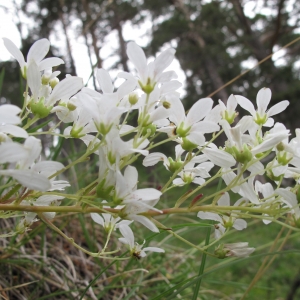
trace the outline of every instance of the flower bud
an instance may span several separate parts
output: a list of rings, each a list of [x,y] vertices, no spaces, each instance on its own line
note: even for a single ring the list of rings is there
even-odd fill
[[[265,114],[262,116],[260,116],[257,112],[256,115],[255,122],[259,125],[264,125],[266,122],[268,118],[267,114]]]
[[[135,105],[138,101],[139,100],[139,96],[135,93],[130,93],[129,96],[128,100],[131,105]]]
[[[284,144],[281,142],[278,144],[277,143],[276,149],[279,151],[281,151],[285,150]]]
[[[154,90],[156,83],[153,84],[153,82],[152,84],[150,78],[148,78],[147,82],[144,86],[139,80],[138,82],[142,90],[148,95]]]
[[[253,156],[251,152],[245,143],[244,145],[243,143],[243,150],[240,150],[235,147],[236,146],[232,147],[233,153],[234,151],[234,156],[237,161],[241,163],[246,164],[251,161]]]
[[[96,189],[96,193],[98,197],[105,199],[109,198],[114,187],[112,186],[105,186],[106,180],[107,179],[103,179],[97,186]]]
[[[162,104],[164,108],[169,109],[171,107],[171,103],[167,101],[163,101]]]
[[[76,110],[77,106],[71,102],[69,101],[67,104],[67,108],[71,111],[72,111]]]
[[[174,161],[170,156],[168,159],[169,163],[169,167],[168,168],[170,172],[174,173],[182,167],[183,162],[180,160]]]
[[[229,114],[227,110],[223,113],[222,118],[223,116],[223,120],[224,118],[230,125],[234,122],[236,115],[237,117],[237,113],[235,112],[231,114]]]
[[[153,124],[151,124],[145,127],[143,127],[142,131],[142,135],[144,136],[149,134],[150,133],[149,137],[150,135],[150,137],[154,135],[156,131],[156,126]]]
[[[42,96],[38,102],[34,102],[33,98],[29,103],[29,105],[28,105],[31,110],[32,113],[40,118],[43,118],[48,116],[49,115],[52,108],[52,106],[48,107],[46,107],[44,102],[45,100],[44,96],[43,98]]]
[[[54,89],[55,86],[59,83],[59,79],[56,77],[52,79],[51,79],[49,83],[52,89]]]
[[[198,147],[199,146],[195,144],[190,141],[186,138],[181,139],[183,140],[183,143],[181,145],[182,148],[187,151],[191,151]]]
[[[183,138],[187,136],[191,128],[192,127],[184,128],[184,123],[182,123],[177,127],[176,132],[178,136]]]
[[[223,244],[219,245],[215,250],[214,254],[218,257],[218,258],[223,259],[227,257],[247,257],[252,253],[254,252],[255,248],[249,248],[247,242],[239,242],[241,243]]]
[[[84,134],[80,134],[80,133],[83,129],[83,127],[76,128],[76,127],[74,124],[70,132],[70,136],[74,138],[80,138],[84,136],[86,135]]]

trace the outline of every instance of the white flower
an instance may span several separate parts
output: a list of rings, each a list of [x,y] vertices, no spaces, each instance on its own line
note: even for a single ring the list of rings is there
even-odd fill
[[[210,177],[209,172],[213,167],[215,165],[211,162],[203,162],[198,165],[195,168],[195,163],[193,162],[188,162],[184,167],[182,171],[177,174],[182,178],[177,178],[173,180],[173,184],[181,186],[192,182],[196,184],[201,185],[205,182],[204,178],[206,178]]]
[[[155,232],[159,231],[157,227],[146,217],[138,214],[145,212],[149,210],[155,210],[161,212],[154,208],[158,201],[162,193],[159,191],[153,188],[137,189],[138,175],[136,168],[128,166],[125,170],[124,177],[119,170],[116,173],[116,182],[115,193],[113,197],[113,202],[120,204],[125,205],[122,211],[122,217],[130,220],[134,220],[142,224],[149,229]]]
[[[30,88],[32,94],[31,99],[31,103],[37,104],[40,102],[46,107],[52,107],[58,100],[63,99],[68,99],[79,91],[83,86],[83,79],[75,76],[69,76],[64,79],[57,84],[50,93],[51,88],[47,86],[46,87],[42,85],[41,74],[38,66],[34,60],[28,67],[27,73],[28,85]]]
[[[11,141],[11,139],[6,135],[8,134],[17,137],[27,138],[28,137],[28,133],[23,129],[14,125],[21,123],[21,119],[17,115],[21,112],[20,108],[14,105],[9,104],[5,104],[0,106],[0,142],[7,141]]]
[[[147,65],[147,60],[144,51],[134,42],[129,42],[127,46],[127,54],[130,60],[134,65],[138,72],[139,78],[138,82],[141,88],[146,94],[150,94],[153,90],[157,83],[166,83],[172,79],[177,77],[174,71],[162,72],[170,65],[174,58],[175,50],[171,48],[162,52],[155,60]],[[177,89],[178,85],[176,83],[172,89],[168,88],[169,91],[173,89]]]
[[[119,241],[127,245],[129,249],[131,256],[136,258],[139,259],[146,256],[146,252],[148,251],[153,252],[158,252],[162,253],[166,252],[162,249],[157,247],[147,247],[143,249],[143,246],[145,242],[141,245],[138,245],[140,244],[134,242],[134,237],[133,233],[131,229],[128,225],[123,224],[119,226],[119,229],[123,237],[124,238],[119,238]]]
[[[219,105],[221,109],[221,114],[222,118],[226,120],[229,124],[232,124],[237,114],[237,113],[235,110],[237,106],[237,101],[234,95],[230,95],[230,96],[227,101],[227,107],[220,99],[219,101]]]
[[[246,98],[242,96],[237,95],[235,96],[238,103],[241,107],[250,112],[253,117],[254,121],[259,125],[261,125],[269,127],[273,126],[274,122],[273,118],[269,118],[272,116],[278,114],[286,109],[290,102],[286,100],[280,102],[273,106],[267,111],[267,107],[271,99],[271,90],[268,88],[262,88],[258,93],[256,99],[257,105],[257,109],[256,111],[251,101]]]
[[[105,231],[108,232],[109,232],[116,229],[117,227],[118,229],[120,225],[128,225],[133,222],[132,221],[126,220],[121,220],[121,218],[119,217],[113,217],[112,214],[106,213],[100,213],[102,214],[95,213],[91,213],[91,216],[93,220],[94,221],[98,224],[104,227]],[[118,209],[122,208],[122,206],[117,206],[114,208]],[[104,210],[106,208],[109,208],[109,206],[103,206]],[[103,203],[106,203],[106,201],[103,201]]]
[[[221,237],[225,232],[225,230],[232,227],[236,229],[237,230],[242,230],[246,228],[247,224],[245,220],[236,218],[235,214],[234,213],[228,214],[230,215],[225,214],[220,216],[219,214],[208,212],[200,212],[202,211],[198,212],[197,216],[202,219],[211,220],[219,222],[218,224],[215,224],[215,238],[217,239]],[[229,195],[226,191],[220,198],[217,203],[220,206],[230,206],[230,200]]]
[[[0,163],[15,163],[15,168],[13,165],[4,170],[0,170],[0,175],[11,176],[21,184],[30,189],[44,191],[52,189],[53,187],[52,183],[55,184],[53,180],[49,180],[48,177],[64,167],[61,163],[55,162],[35,162],[40,156],[42,147],[41,146],[41,141],[31,136],[32,137],[27,138],[24,145],[13,142],[2,143],[0,146]]]
[[[182,145],[176,145],[175,148],[175,155],[176,159],[173,162],[172,158],[168,158],[165,154],[159,152],[155,152],[151,153],[145,157],[143,161],[143,165],[147,167],[152,166],[156,164],[161,161],[162,161],[167,170],[173,171],[176,169],[177,165],[179,166],[183,163],[181,160],[181,155],[182,155],[184,151],[181,146]]]
[[[213,103],[212,99],[208,98],[204,98],[197,101],[190,109],[187,115],[185,114],[185,110],[182,103],[179,99],[175,98],[170,109],[172,114],[169,118],[176,126],[176,132],[178,136],[182,138],[186,138],[192,143],[198,145],[203,145],[205,141],[203,134],[215,132],[219,130],[219,126],[215,122],[209,121],[200,121],[208,115],[212,108]]]
[[[255,248],[248,247],[248,243],[246,242],[238,242],[240,243],[223,244],[219,245],[217,249],[216,249],[214,253],[217,257],[222,259],[228,257],[247,257],[256,250],[255,249]]]
[[[44,59],[49,50],[50,46],[50,42],[46,39],[42,39],[35,42],[31,47],[27,55],[27,61],[26,63],[23,55],[13,42],[6,38],[3,38],[4,44],[7,49],[16,60],[18,61],[21,68],[22,75],[26,78],[26,72],[29,64],[33,61],[38,65],[38,71],[42,71],[64,63],[62,59],[54,57]]]

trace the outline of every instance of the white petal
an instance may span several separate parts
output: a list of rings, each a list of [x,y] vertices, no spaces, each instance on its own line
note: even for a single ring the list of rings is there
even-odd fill
[[[37,64],[45,57],[48,52],[50,47],[50,43],[49,40],[45,39],[41,39],[34,43],[29,50],[27,57],[27,63],[31,63],[32,60],[34,60]]]
[[[173,180],[173,184],[176,185],[180,186],[185,185],[185,183],[181,178],[177,178]]]
[[[83,82],[82,78],[72,76],[66,78],[58,83],[53,90],[50,97],[47,100],[47,105],[50,106],[54,104],[57,100],[64,99],[68,99],[79,91],[83,86]]]
[[[293,208],[297,206],[298,202],[295,194],[290,191],[287,190],[282,188],[278,188],[280,189],[276,190],[276,194],[280,195],[282,198],[281,200],[285,203],[290,207]]]
[[[106,70],[101,68],[102,69],[97,69],[97,73],[96,74],[97,80],[103,93],[113,93],[114,89],[111,78],[109,74]]]
[[[286,132],[281,132],[283,133],[278,133],[278,135],[274,135],[271,137],[265,140],[259,145],[251,149],[252,154],[256,155],[256,154],[264,152],[271,149],[279,143],[284,139],[288,137],[288,133]]]
[[[243,229],[247,228],[247,222],[245,220],[241,219],[236,219],[233,225],[233,227],[237,230],[243,230]]]
[[[0,144],[0,163],[7,163],[7,162],[11,163],[19,161],[25,159],[28,155],[29,154],[27,149],[25,149],[23,145],[16,143],[4,143]]]
[[[177,126],[180,125],[181,122],[185,120],[185,110],[183,105],[180,99],[178,98],[174,98],[174,100],[171,105],[171,109],[170,107],[171,113],[170,120],[176,124]]]
[[[256,98],[258,110],[259,115],[264,115],[267,109],[267,105],[268,106],[271,99],[271,90],[268,88],[262,88],[258,93]]]
[[[161,88],[161,94],[165,94],[176,90],[182,86],[182,82],[181,84],[180,82],[176,80],[173,80],[163,84]]]
[[[54,161],[43,161],[36,163],[32,168],[32,170],[34,170],[37,172],[49,173],[49,176],[58,171],[64,168],[64,166],[62,163]]]
[[[92,216],[93,221],[100,225],[104,226],[104,221],[102,217],[102,216],[97,213],[91,213],[91,218]]]
[[[202,211],[198,212],[197,217],[201,218],[201,219],[217,221],[217,222],[221,222],[222,224],[223,220],[222,219],[218,214],[209,212],[200,212]]]
[[[144,81],[148,79],[146,77],[147,73],[147,62],[145,54],[143,50],[134,42],[129,42],[127,46],[127,54],[131,62],[133,63],[141,77],[142,81]]]
[[[128,217],[131,219],[140,223],[150,230],[154,232],[159,232],[158,228],[156,227],[154,223],[150,221],[147,217],[139,215],[129,215]]]
[[[203,98],[199,100],[192,106],[187,115],[187,121],[189,125],[191,125],[199,121],[205,117],[210,111],[212,108],[213,102],[211,98]]]
[[[227,101],[227,109],[229,113],[233,113],[235,110],[237,106],[237,101],[234,95],[230,95],[230,96]]]
[[[256,114],[256,112],[253,105],[251,101],[244,97],[243,96],[235,95],[235,97],[239,105],[246,110],[250,112],[252,116],[255,116]]]
[[[141,189],[137,190],[132,193],[134,196],[140,200],[148,201],[153,200],[158,200],[162,193],[159,191],[153,188],[144,188],[146,189]]]
[[[161,73],[157,78],[156,77],[157,81],[162,83],[170,81],[173,79],[174,79],[178,78],[177,74],[173,71],[168,71]]]
[[[283,101],[282,101],[271,107],[267,113],[268,116],[272,116],[280,113],[285,110],[288,105],[289,105],[289,101],[285,100]]]
[[[4,44],[7,49],[14,58],[18,61],[21,68],[22,70],[25,65],[25,62],[24,57],[22,53],[16,46],[12,41],[6,38],[3,38]]]
[[[130,227],[124,224],[123,223],[120,227],[119,225],[119,229],[124,238],[125,238],[131,249],[134,247],[134,236],[132,231]]]
[[[176,50],[171,48],[164,51],[155,59],[154,64],[154,69],[155,75],[162,73],[164,69],[165,69],[170,65],[174,58],[175,51]]]
[[[47,191],[51,186],[50,180],[42,175],[30,170],[2,170],[4,171],[0,171],[0,174],[10,176],[17,180],[18,181],[24,186],[28,187],[30,189],[42,191]]]
[[[33,95],[35,101],[37,101],[41,85],[41,74],[39,70],[38,66],[35,61],[32,61],[29,65],[27,71],[27,81]]]
[[[230,206],[230,198],[228,193],[226,191],[220,198],[217,203],[218,203],[219,206]]]
[[[199,177],[195,177],[192,182],[199,185],[202,185],[205,181],[203,178]]]
[[[131,166],[129,166],[125,169],[124,176],[126,178],[128,187],[131,190],[135,190],[137,186],[138,178],[138,173],[136,168]]]
[[[253,186],[247,182],[244,182],[240,187],[240,189],[239,194],[246,198],[250,200],[250,202],[254,203],[255,204],[260,204],[258,197],[255,193],[254,190]]]
[[[26,138],[28,137],[28,133],[24,129],[14,125],[6,124],[8,125],[0,125],[0,132],[3,132],[7,134],[11,134],[12,136]]]
[[[220,130],[220,128],[215,122],[207,121],[201,121],[197,123],[192,127],[192,128],[191,132],[195,130],[200,132],[203,133],[211,133],[216,132]]]
[[[153,252],[164,253],[165,251],[166,250],[156,247],[147,247],[143,249],[145,251],[149,251]]]
[[[168,160],[166,156],[162,153],[154,152],[144,158],[143,163],[144,166],[149,167],[147,166],[152,166],[156,164],[160,161],[164,162],[164,164],[168,164]]]
[[[230,167],[234,165],[235,165],[236,162],[232,155],[231,155],[228,153],[218,149],[205,148],[203,151],[204,155],[205,153],[209,159],[210,160],[216,165],[222,167]]]
[[[41,61],[38,65],[40,71],[41,71],[52,68],[52,67],[57,66],[65,63],[64,62],[62,59],[55,57],[50,57],[52,58],[47,58]],[[57,74],[58,75],[53,75],[55,76],[59,75]]]

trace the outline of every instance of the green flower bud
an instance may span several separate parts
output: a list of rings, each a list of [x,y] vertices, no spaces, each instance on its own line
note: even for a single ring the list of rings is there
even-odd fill
[[[149,77],[146,84],[147,85],[143,85],[139,80],[138,82],[141,88],[145,93],[149,95],[154,89],[156,84],[157,83],[151,84],[151,81]]]
[[[280,152],[277,156],[278,163],[282,165],[286,165],[291,161],[293,157],[286,152],[283,152],[281,155]]]
[[[116,159],[115,155],[111,152],[108,152],[107,159],[108,157],[108,160],[112,166],[114,163],[115,165]]]
[[[33,99],[30,101],[29,106],[31,110],[32,113],[40,118],[42,118],[47,117],[50,113],[51,109],[53,108],[52,106],[48,107],[46,107],[44,103],[45,99],[44,97],[40,97],[42,98],[38,101],[40,102],[34,102]]]
[[[285,148],[283,143],[281,141],[276,147],[278,151],[283,151]]]
[[[139,98],[137,94],[136,93],[132,93],[130,94],[128,99],[130,104],[133,105],[134,105],[138,102]]]
[[[74,138],[80,138],[84,136],[86,135],[84,134],[80,134],[80,133],[83,129],[83,127],[75,128],[77,127],[73,126],[70,132],[70,136]]]
[[[226,110],[224,114],[223,113],[223,118],[231,125],[234,121],[237,114],[235,111],[234,113],[230,115],[227,110]]]
[[[114,195],[112,199],[114,204],[117,205],[121,204],[123,201],[124,200],[115,196],[117,195]]]
[[[235,159],[239,162],[245,164],[246,164],[250,161],[251,161],[253,156],[251,152],[245,143],[243,146],[243,150],[238,150],[235,146],[233,147],[232,148],[234,155]]]
[[[50,77],[47,75],[43,74],[42,77],[42,84],[44,85],[48,85],[49,83]]]
[[[194,179],[195,178],[187,173],[184,173],[182,180],[186,183],[188,184],[192,183],[192,182]]]
[[[156,125],[152,124],[149,125],[145,127],[143,127],[142,131],[142,135],[144,136],[149,134],[150,131],[150,135],[149,135],[150,137],[154,135],[156,131]]]
[[[54,89],[55,86],[59,83],[59,79],[56,77],[52,79],[51,79],[49,83],[52,89]]]
[[[217,258],[222,259],[226,258],[226,253],[227,255],[228,250],[224,249],[224,244],[219,245],[215,250],[214,253],[217,257]]]
[[[228,221],[224,222],[224,227],[228,229],[233,227],[233,220],[232,222],[231,217]]]
[[[171,103],[170,103],[167,101],[163,101],[162,104],[164,108],[169,109],[171,107]]]
[[[187,138],[183,138],[183,143],[181,145],[182,148],[187,151],[191,151],[198,147],[199,146],[195,144],[188,140]]]
[[[183,163],[180,159],[180,161],[175,161],[170,157],[168,158],[170,165],[168,168],[170,172],[171,171],[173,173],[180,169]]]
[[[140,114],[139,118],[138,119],[138,124],[143,127],[146,127],[152,123],[148,121],[150,121],[150,116],[148,115],[144,116],[144,114]]]
[[[70,102],[67,103],[67,107],[70,111],[74,111],[77,107],[76,105]]]
[[[256,117],[255,122],[259,125],[264,125],[267,121],[267,114],[265,114],[262,116],[261,116],[257,113],[256,112]]]
[[[114,187],[112,186],[105,187],[106,180],[104,179],[97,185],[96,190],[96,192],[97,196],[103,199],[107,199],[111,197],[111,193]]]
[[[279,181],[281,180],[283,175],[275,176],[273,172],[271,171],[273,170],[267,170],[266,175],[273,181]]]
[[[189,127],[185,129],[184,128],[184,123],[182,123],[177,127],[176,132],[179,137],[185,138],[188,134],[191,128],[192,127]]]
[[[99,133],[101,133],[104,137],[111,129],[112,127],[112,123],[110,126],[106,126],[104,123],[101,123],[97,125],[96,123],[96,127]]]

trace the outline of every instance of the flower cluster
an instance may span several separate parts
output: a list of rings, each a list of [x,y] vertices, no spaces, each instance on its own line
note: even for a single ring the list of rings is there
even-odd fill
[[[35,43],[29,51],[26,63],[22,54],[10,40],[4,39],[5,46],[19,62],[22,74],[28,84],[23,110],[9,104],[0,106],[0,157],[2,181],[4,195],[2,203],[31,206],[49,206],[49,211],[43,213],[44,218],[52,219],[51,206],[58,205],[63,198],[59,192],[50,195],[46,191],[59,191],[70,185],[67,181],[55,181],[54,177],[63,171],[64,167],[61,163],[41,160],[42,142],[27,131],[37,120],[45,118],[50,114],[56,114],[59,124],[64,123],[68,124],[61,134],[64,138],[81,140],[86,146],[86,152],[81,158],[96,154],[99,160],[98,175],[91,187],[79,192],[89,196],[89,202],[78,203],[85,211],[88,204],[94,211],[90,216],[98,224],[103,226],[108,235],[118,229],[122,235],[121,242],[128,245],[131,255],[137,258],[145,257],[145,251],[164,252],[161,248],[136,245],[131,227],[140,224],[157,233],[162,225],[155,220],[153,216],[179,212],[178,207],[209,183],[218,180],[224,181],[225,187],[190,204],[184,212],[189,212],[192,206],[200,220],[214,220],[215,238],[220,240],[230,229],[243,230],[248,226],[245,218],[261,218],[266,225],[279,217],[287,216],[292,226],[300,227],[299,197],[298,193],[300,181],[300,130],[296,129],[296,137],[289,141],[290,132],[283,124],[274,122],[272,117],[286,109],[289,103],[286,99],[267,109],[271,98],[271,89],[263,88],[257,94],[257,111],[250,100],[235,94],[215,105],[211,98],[200,98],[186,113],[177,90],[181,85],[174,71],[166,70],[174,58],[174,48],[165,51],[149,64],[143,51],[134,41],[127,44],[127,54],[136,69],[135,75],[123,71],[118,75],[124,82],[116,89],[108,72],[103,69],[97,69],[96,76],[101,92],[83,86],[82,78],[70,76],[58,81],[59,71],[53,71],[53,67],[64,63],[60,58],[45,58],[50,45],[48,40],[43,39]],[[131,165],[139,156],[143,157],[143,167],[153,166],[161,162],[170,173],[170,178],[162,188],[138,188],[138,169]],[[179,197],[175,207],[164,210],[159,209],[164,194],[175,187],[193,185],[193,191]],[[247,248],[247,242],[230,245],[221,245],[215,253],[221,257],[249,255],[254,248]],[[25,214],[18,228],[18,233],[30,226],[37,214],[33,211]],[[168,142],[174,149],[174,157],[168,157],[163,153],[152,151],[156,146]],[[284,178],[296,179],[292,187],[285,187],[281,184]],[[256,175],[267,175],[269,183],[261,182]],[[239,105],[247,114],[237,120]],[[222,133],[227,141],[220,147],[218,138]],[[165,142],[155,142],[158,135],[165,135]],[[53,135],[58,126],[48,132]]]

